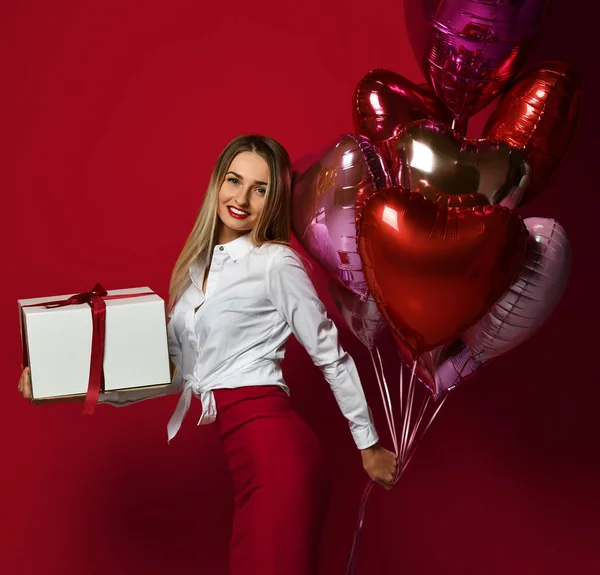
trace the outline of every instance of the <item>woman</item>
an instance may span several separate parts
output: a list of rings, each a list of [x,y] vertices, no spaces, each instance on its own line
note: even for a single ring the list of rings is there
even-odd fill
[[[314,432],[292,409],[280,366],[287,340],[293,332],[321,370],[349,424],[355,443],[361,452],[364,467],[371,479],[390,489],[398,462],[394,454],[380,446],[353,359],[338,344],[338,334],[295,251],[290,247],[291,165],[286,149],[270,138],[254,135],[235,138],[220,154],[196,222],[176,263],[171,278],[168,311],[169,352],[176,374],[170,386],[162,389],[105,393],[101,400],[117,406],[171,393],[181,393],[178,404],[168,424],[168,441],[177,434],[194,394],[202,401],[201,425],[216,422],[235,490],[235,513],[230,555],[231,575],[314,575],[318,570],[318,546],[327,503],[328,485],[321,446]],[[18,386],[26,397],[31,397],[27,368],[22,375]]]

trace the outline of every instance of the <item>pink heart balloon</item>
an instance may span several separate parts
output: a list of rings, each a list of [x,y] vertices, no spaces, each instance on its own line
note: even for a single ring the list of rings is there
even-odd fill
[[[383,160],[376,148],[368,139],[358,135],[347,134],[341,136],[321,154],[316,156],[316,160],[302,172],[296,166],[292,189],[292,224],[294,233],[301,244],[332,278],[359,297],[367,297],[368,290],[356,241],[356,221],[361,206],[367,197],[378,189],[390,185],[390,177]]]
[[[475,358],[481,360],[497,357],[515,348],[533,335],[550,315],[558,303],[565,289],[570,265],[570,245],[565,231],[559,223],[552,219],[531,217],[524,220],[529,232],[529,236],[526,254],[517,277],[508,290],[476,324],[466,330],[462,337],[472,351]]]

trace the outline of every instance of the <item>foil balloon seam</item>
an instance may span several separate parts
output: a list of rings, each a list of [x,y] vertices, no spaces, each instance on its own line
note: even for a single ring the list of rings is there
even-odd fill
[[[343,136],[354,140],[365,160],[366,167],[376,189],[390,185],[392,184],[388,173],[387,167],[381,156],[377,151],[375,145],[365,136],[359,134],[349,133]],[[375,173],[372,167],[374,163],[378,163],[382,169]]]
[[[535,133],[543,123],[543,118],[546,113],[547,103],[551,90],[548,90],[548,94],[545,94],[543,98],[540,97],[539,112],[532,123],[534,127],[530,130],[528,140],[523,144],[515,143],[510,145],[518,149],[524,150],[534,138]],[[500,100],[502,100],[507,93],[513,88],[516,88],[518,84],[525,81],[535,69],[517,77],[510,83],[502,94]],[[545,80],[544,83],[554,89],[559,82],[567,78],[567,71],[557,72],[553,71],[556,74],[552,81]],[[532,106],[530,103],[524,102],[528,107]],[[487,126],[484,130],[487,131]],[[495,141],[502,141],[498,139]]]

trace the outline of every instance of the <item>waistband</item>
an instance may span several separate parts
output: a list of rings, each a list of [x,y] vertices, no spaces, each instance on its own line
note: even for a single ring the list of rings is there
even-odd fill
[[[191,405],[192,396],[196,395],[202,403],[202,413],[197,425],[207,425],[212,423],[216,420],[217,412],[217,405],[213,391],[227,391],[230,399],[235,398],[241,399],[263,395],[276,388],[282,389],[288,396],[291,392],[285,383],[277,382],[270,384],[250,384],[228,388],[219,386],[212,389],[197,391],[198,380],[192,375],[183,375],[184,386],[176,407],[167,425],[168,443],[176,436]]]

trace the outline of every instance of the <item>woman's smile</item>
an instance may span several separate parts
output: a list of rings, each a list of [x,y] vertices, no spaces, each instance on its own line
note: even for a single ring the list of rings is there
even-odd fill
[[[232,206],[227,206],[228,211],[231,216],[235,218],[242,219],[246,218],[250,215],[248,212],[241,210]]]

